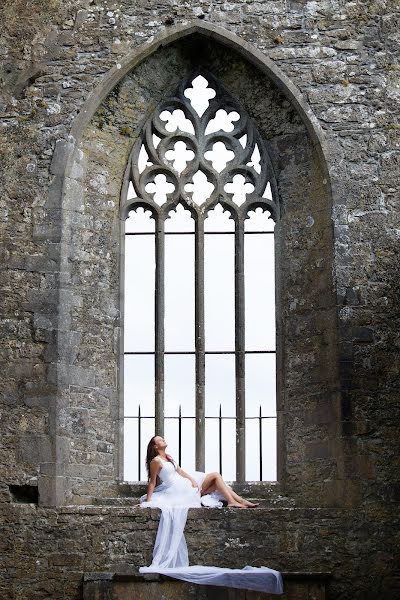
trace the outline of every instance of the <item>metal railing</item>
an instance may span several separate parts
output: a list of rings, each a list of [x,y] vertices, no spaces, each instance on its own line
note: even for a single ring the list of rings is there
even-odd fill
[[[138,453],[138,481],[141,481],[142,465],[142,421],[148,419],[155,419],[155,416],[143,416],[141,413],[141,407],[139,403],[137,416],[126,416],[125,419],[137,419]],[[259,470],[259,480],[262,481],[263,461],[263,453],[262,448],[263,440],[262,423],[264,419],[276,419],[276,416],[266,416],[262,415],[262,408],[260,405],[258,416],[250,417],[245,417],[245,420],[258,420]],[[218,416],[205,416],[206,419],[218,420],[218,445],[219,467],[219,472],[222,476],[222,421],[227,420],[236,420],[236,416],[222,416],[222,406],[220,403]],[[185,419],[195,420],[195,417],[189,416],[182,416],[181,404],[179,407],[178,416],[164,417],[165,420],[178,420],[178,463],[180,466],[182,459],[182,421]]]

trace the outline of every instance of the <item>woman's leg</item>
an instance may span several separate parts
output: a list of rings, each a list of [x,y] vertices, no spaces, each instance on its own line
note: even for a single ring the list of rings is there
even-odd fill
[[[229,486],[225,483],[220,474],[216,472],[211,473],[207,474],[203,482],[201,492],[201,496],[212,492],[213,491],[218,491],[224,496],[228,503],[228,506],[238,507],[243,508],[245,505],[241,502],[236,500],[235,497],[236,496]]]
[[[240,496],[238,496],[232,489],[232,495],[238,503],[239,502],[244,505],[248,508],[255,508],[255,507],[260,505],[260,503],[258,502],[251,502]]]
[[[232,490],[232,488],[225,483],[219,473],[214,473],[207,474],[211,477],[206,481],[208,475],[204,480],[201,492],[202,495],[209,493],[217,489],[226,497],[224,492],[218,489],[215,485],[215,480],[210,476],[213,476],[217,478],[220,477],[223,483],[235,502],[245,507],[252,508],[259,506],[259,503],[253,503],[241,497]],[[206,482],[208,485],[207,489],[205,486]]]
[[[226,484],[231,493],[232,497],[233,495],[234,500],[241,504],[245,505],[245,507],[252,508],[259,506],[259,503],[253,503],[241,497],[236,493],[235,493],[231,487]]]
[[[236,501],[240,503],[245,505],[246,507],[253,508],[259,506],[259,503],[253,503],[241,497],[237,494],[230,488],[231,490],[232,495]]]

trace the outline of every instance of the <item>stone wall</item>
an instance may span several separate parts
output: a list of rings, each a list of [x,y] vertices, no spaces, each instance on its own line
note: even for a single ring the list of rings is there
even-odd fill
[[[392,556],[395,546],[396,532],[390,524],[379,523],[372,517],[367,517],[356,510],[284,507],[252,511],[221,509],[191,509],[186,528],[186,537],[192,564],[208,564],[241,568],[247,564],[270,567],[284,572],[321,573],[332,574],[328,584],[327,598],[391,599],[396,597],[395,563]],[[1,548],[6,574],[0,585],[1,600],[38,600],[44,598],[81,600],[83,573],[94,572],[105,573],[138,574],[138,566],[151,563],[151,554],[159,518],[158,510],[127,507],[104,507],[74,506],[55,509],[36,507],[32,505],[16,505],[9,507],[2,505],[3,529]],[[305,596],[297,595],[295,600],[304,600]]]
[[[395,598],[395,546],[390,536],[397,491],[399,335],[398,221],[399,135],[396,108],[399,96],[398,39],[398,7],[389,2],[186,2],[124,2],[76,1],[26,2],[3,3],[1,55],[2,193],[0,197],[2,237],[2,371],[1,388],[0,499],[5,522],[6,582],[3,589],[18,598],[43,597],[54,563],[33,567],[55,540],[60,556],[56,565],[65,575],[64,598],[78,598],[79,572],[107,569],[114,559],[112,541],[128,544],[123,522],[130,521],[140,549],[142,538],[136,516],[118,517],[97,563],[94,556],[97,533],[87,534],[77,560],[72,538],[81,540],[80,510],[60,506],[105,502],[121,496],[120,302],[120,197],[126,162],[148,111],[193,67],[194,56],[222,82],[253,118],[269,148],[277,177],[284,216],[278,228],[279,347],[278,360],[279,482],[275,488],[297,504],[289,541],[278,556],[261,538],[262,553],[281,569],[331,570],[337,583],[332,586],[332,598]],[[316,518],[315,535],[311,532],[307,510],[331,510],[329,561],[324,553],[324,525]],[[217,515],[221,529],[250,531],[251,527],[247,517]],[[280,532],[287,515],[272,511],[264,529]],[[28,499],[25,485],[39,492],[39,508],[13,502]],[[231,552],[234,563],[256,559],[247,545],[244,553]],[[102,518],[91,515],[90,519],[113,523],[113,510],[106,508]],[[23,555],[31,565],[28,577],[18,562]],[[290,544],[306,538],[309,542],[297,546],[290,558]],[[137,566],[143,558],[142,553],[126,564]],[[210,548],[206,543],[201,559],[207,562]],[[58,597],[53,581],[47,596]],[[351,551],[343,553],[350,535]]]

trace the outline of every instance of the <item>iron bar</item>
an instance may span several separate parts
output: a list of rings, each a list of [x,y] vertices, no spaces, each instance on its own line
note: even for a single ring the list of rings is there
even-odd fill
[[[193,351],[165,351],[163,355],[192,355],[197,354]],[[276,350],[249,350],[244,353],[247,354],[276,354]],[[235,354],[235,351],[220,351],[214,350],[216,351],[204,351],[204,355],[214,355]],[[128,351],[123,353],[126,355],[154,355],[154,352],[150,351]]]
[[[222,467],[223,455],[222,448],[223,444],[222,421],[227,420],[236,420],[236,416],[222,416],[222,406],[220,403],[218,415],[214,416],[205,416],[204,419],[218,419],[218,449],[219,471],[222,476]],[[262,415],[262,407],[260,404],[258,416],[246,416],[244,421],[257,419],[259,427],[259,467],[260,481],[262,481],[263,463],[263,452],[262,445],[263,441],[262,428],[262,421],[265,419],[277,419],[277,415]],[[124,419],[137,419],[138,451],[138,481],[141,481],[141,467],[142,455],[141,448],[142,440],[141,423],[143,419],[154,419],[154,416],[146,416],[141,414],[141,407],[139,403],[138,408],[138,415],[125,416]],[[177,416],[164,416],[165,419],[178,419],[178,464],[181,465],[182,459],[182,420],[187,419],[195,420],[196,417],[190,416],[183,416],[181,406],[179,404],[179,411]]]
[[[205,235],[234,235],[234,231],[210,231],[205,233]],[[147,236],[154,235],[154,232],[126,232],[126,236]],[[193,235],[194,233],[193,231],[189,232],[182,231],[178,231],[174,232],[170,231],[165,233],[165,235]],[[250,235],[255,234],[259,235],[262,234],[274,234],[274,231],[245,231],[246,235]]]
[[[262,468],[263,464],[262,449],[262,408],[260,404],[259,413],[259,459],[260,477],[260,481],[262,481]]]
[[[221,417],[224,420],[236,420],[236,417],[232,416]],[[277,418],[276,414],[271,416],[263,416],[262,419],[275,419]],[[179,419],[179,416],[165,416],[165,419]],[[154,416],[141,416],[141,420],[146,419],[154,419]],[[246,417],[246,420],[256,419],[259,420],[259,415],[251,417]],[[219,416],[206,416],[205,419],[219,419]],[[195,417],[189,416],[181,416],[181,419],[195,419]],[[125,416],[124,418],[137,419],[138,417],[134,415],[129,416]]]
[[[222,408],[220,403],[219,412],[219,471],[222,477]]]
[[[182,450],[182,422],[181,405],[179,405],[178,427],[178,464],[181,465],[182,463],[181,448]]]
[[[138,479],[140,482],[141,478],[141,410],[140,405],[139,403],[138,412]]]

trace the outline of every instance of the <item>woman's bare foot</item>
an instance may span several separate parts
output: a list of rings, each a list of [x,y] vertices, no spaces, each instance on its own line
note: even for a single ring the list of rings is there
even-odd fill
[[[245,507],[250,508],[254,508],[258,507],[260,503],[253,503],[249,501],[245,500],[244,499],[244,503]]]
[[[246,507],[242,504],[238,502],[232,502],[227,504],[228,507],[239,508],[244,508]]]

